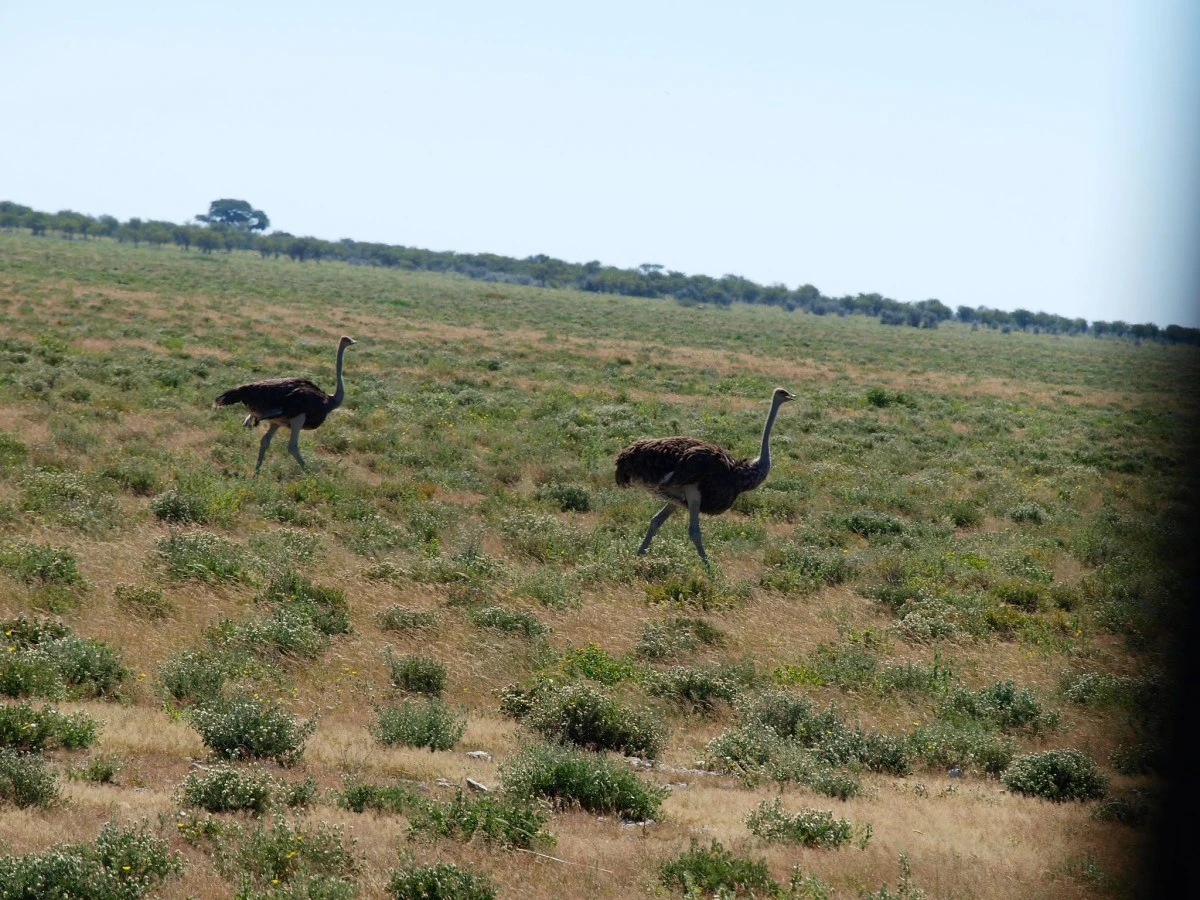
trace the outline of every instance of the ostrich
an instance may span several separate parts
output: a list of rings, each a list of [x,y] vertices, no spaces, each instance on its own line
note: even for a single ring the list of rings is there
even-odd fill
[[[260,421],[266,421],[269,426],[261,441],[255,473],[259,472],[267,450],[276,431],[285,424],[292,429],[288,449],[304,471],[308,470],[299,450],[298,441],[301,430],[312,430],[320,426],[330,412],[340,406],[344,398],[343,361],[345,349],[357,342],[348,336],[342,336],[339,341],[336,360],[336,390],[330,397],[310,380],[302,378],[278,378],[244,384],[225,392],[216,398],[213,405],[217,407],[243,403],[250,411],[243,422],[245,428],[255,427]]]
[[[795,395],[782,388],[776,388],[763,432],[760,455],[754,459],[739,460],[718,446],[698,439],[682,436],[640,440],[621,451],[616,460],[616,481],[619,486],[638,485],[667,502],[653,517],[637,554],[645,554],[656,532],[677,507],[687,507],[689,514],[689,534],[704,564],[709,565],[700,534],[699,513],[718,514],[729,509],[740,493],[756,488],[765,480],[770,468],[769,439],[777,413],[782,404],[796,399]]]

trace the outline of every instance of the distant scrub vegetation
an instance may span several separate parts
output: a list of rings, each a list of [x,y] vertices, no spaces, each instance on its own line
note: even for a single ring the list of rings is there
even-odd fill
[[[784,284],[761,285],[739,275],[687,275],[650,262],[628,270],[598,262],[572,263],[539,254],[520,259],[493,254],[456,253],[345,239],[331,241],[279,231],[265,234],[270,219],[244,201],[222,200],[211,203],[209,212],[195,217],[200,224],[182,224],[134,217],[123,223],[111,215],[91,216],[69,210],[49,214],[9,201],[0,201],[0,229],[25,228],[35,236],[56,232],[67,238],[109,237],[120,241],[159,247],[170,244],[207,253],[238,250],[256,251],[264,258],[287,257],[295,262],[330,260],[392,268],[455,273],[487,281],[649,298],[669,298],[685,305],[710,304],[726,307],[734,302],[775,306],[820,315],[860,315],[878,317],[882,324],[936,329],[941,321],[956,320],[976,327],[1058,334],[1077,334],[1194,344],[1200,343],[1200,329],[1171,325],[1161,328],[1153,323],[1095,322],[1018,308],[1011,312],[983,307],[950,307],[935,298],[906,303],[871,292],[828,297],[808,283],[791,290]],[[567,509],[587,509],[587,495],[553,488],[546,494]]]

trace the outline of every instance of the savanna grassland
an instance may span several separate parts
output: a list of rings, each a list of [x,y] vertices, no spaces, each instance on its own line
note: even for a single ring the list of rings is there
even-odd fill
[[[489,897],[598,897],[713,895],[971,898],[1133,896],[1162,796],[1166,640],[1180,621],[1185,462],[1193,458],[1198,351],[1184,346],[971,330],[958,324],[926,331],[756,307],[718,309],[473,281],[460,277],[0,233],[0,249],[0,765],[0,896],[19,896],[39,879],[79,879],[94,896]],[[799,394],[778,416],[769,481],[702,526],[713,569],[700,566],[681,515],[667,522],[645,558],[634,554],[657,503],[613,484],[614,454],[637,437],[690,433],[753,456],[774,386]],[[254,479],[258,437],[212,398],[244,380],[297,374],[330,389],[338,335],[350,334],[344,406],[300,443],[311,470],[302,473],[278,439]],[[419,893],[436,875],[443,893]]]

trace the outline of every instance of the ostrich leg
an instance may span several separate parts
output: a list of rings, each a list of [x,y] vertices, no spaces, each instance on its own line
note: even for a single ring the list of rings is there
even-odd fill
[[[710,565],[703,547],[700,528],[699,514],[701,499],[699,490],[694,486],[688,486],[685,491],[689,515],[689,524],[688,533],[694,544],[702,561],[706,567]]]
[[[279,426],[274,424],[270,424],[260,443],[260,448],[255,473],[257,475],[262,465],[268,448],[275,433]]]
[[[290,420],[291,436],[288,447],[290,453],[298,462],[302,470],[307,471],[306,465],[299,451],[298,443],[301,431],[306,418],[305,414],[301,413]]]
[[[638,555],[644,555],[647,551],[650,544],[654,536],[660,527],[675,510],[675,505],[667,502],[661,510],[652,517],[648,531],[642,543],[637,552]]]

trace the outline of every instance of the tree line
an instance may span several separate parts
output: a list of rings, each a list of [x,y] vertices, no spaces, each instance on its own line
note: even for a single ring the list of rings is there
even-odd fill
[[[326,260],[403,269],[458,273],[478,280],[673,300],[684,305],[764,304],[817,315],[861,315],[875,317],[884,325],[935,328],[943,321],[957,320],[974,328],[1200,344],[1200,329],[1150,323],[1093,321],[1020,308],[1013,311],[959,305],[954,310],[936,298],[905,303],[873,292],[828,297],[809,283],[792,289],[782,284],[762,285],[740,276],[687,275],[650,262],[628,270],[595,262],[573,263],[538,254],[521,259],[493,254],[466,254],[347,239],[332,241],[275,230],[268,234],[269,216],[242,200],[224,199],[211,202],[208,212],[185,224],[135,218],[122,222],[110,215],[91,216],[69,210],[48,213],[8,201],[0,201],[0,229],[26,228],[34,235],[58,234],[67,239],[102,237],[155,247],[170,244],[207,254],[239,250],[257,252],[264,258],[285,258],[300,263]]]

